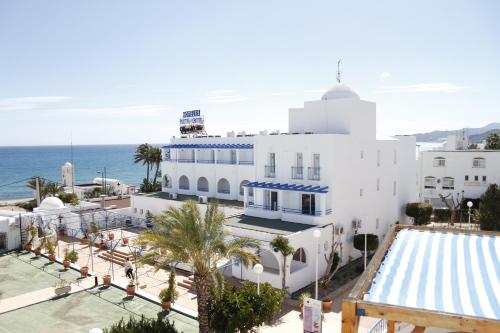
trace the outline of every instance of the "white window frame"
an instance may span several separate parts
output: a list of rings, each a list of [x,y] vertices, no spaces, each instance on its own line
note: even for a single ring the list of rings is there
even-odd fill
[[[446,165],[446,158],[442,157],[435,157],[433,160],[433,166],[436,167],[445,167]]]
[[[484,168],[486,167],[485,158],[479,157],[475,158],[473,158],[473,162],[472,167],[475,168]]]

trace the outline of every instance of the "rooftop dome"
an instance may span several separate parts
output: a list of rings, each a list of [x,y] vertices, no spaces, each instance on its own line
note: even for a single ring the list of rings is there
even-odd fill
[[[67,162],[63,165],[66,166],[71,166],[73,165],[69,162]]]
[[[341,83],[334,85],[329,91],[325,92],[321,99],[323,100],[344,99],[360,99],[359,95],[346,85]]]
[[[59,198],[55,197],[46,197],[41,203],[39,209],[44,210],[55,210],[65,208],[64,204]]]

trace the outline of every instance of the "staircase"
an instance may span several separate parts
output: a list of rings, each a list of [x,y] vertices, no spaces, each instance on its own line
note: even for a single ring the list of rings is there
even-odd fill
[[[107,250],[107,251],[99,253],[98,257],[122,266],[125,266],[125,264],[127,257],[132,263],[134,260],[133,254],[118,250],[114,250],[112,254],[110,250]]]
[[[195,276],[191,275],[182,280],[181,282],[177,282],[177,285],[187,289],[191,292],[194,292],[195,290],[194,281],[194,277]]]

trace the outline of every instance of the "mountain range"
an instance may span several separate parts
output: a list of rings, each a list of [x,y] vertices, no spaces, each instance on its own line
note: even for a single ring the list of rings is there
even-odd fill
[[[431,132],[414,134],[417,142],[438,142],[445,141],[448,135],[451,135],[459,133],[464,129],[467,136],[468,134],[470,143],[479,143],[483,141],[487,136],[489,134],[493,132],[500,132],[500,123],[495,122],[479,128],[466,128],[451,130],[446,130],[440,131],[436,130]]]

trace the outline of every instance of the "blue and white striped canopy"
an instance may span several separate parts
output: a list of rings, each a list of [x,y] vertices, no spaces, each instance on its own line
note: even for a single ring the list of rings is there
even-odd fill
[[[168,148],[189,149],[253,149],[253,144],[169,144],[161,147],[164,148]]]
[[[405,229],[399,231],[377,273],[368,293],[364,295],[364,300],[399,306],[446,312],[454,314],[473,316],[500,320],[500,237],[496,236],[443,232],[437,232]]]

